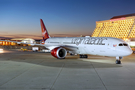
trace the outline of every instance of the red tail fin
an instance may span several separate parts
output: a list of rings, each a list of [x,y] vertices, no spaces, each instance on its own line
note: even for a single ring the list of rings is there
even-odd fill
[[[49,38],[49,35],[46,28],[42,19],[40,19],[41,28],[42,34],[44,40]]]

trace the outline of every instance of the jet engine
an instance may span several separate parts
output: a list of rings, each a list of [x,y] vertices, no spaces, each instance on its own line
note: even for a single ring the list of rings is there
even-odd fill
[[[53,48],[55,49],[51,50],[52,57],[53,55],[55,58],[64,59],[67,54],[67,53],[66,49],[65,49],[61,47],[56,47],[58,48]]]

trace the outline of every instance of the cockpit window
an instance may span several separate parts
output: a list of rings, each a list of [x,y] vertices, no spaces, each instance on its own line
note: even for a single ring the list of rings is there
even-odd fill
[[[124,43],[123,44],[124,46],[128,46],[128,44]]]
[[[128,46],[128,44],[124,43],[120,43],[119,46]]]
[[[119,46],[123,46],[122,42],[121,44],[120,42]]]

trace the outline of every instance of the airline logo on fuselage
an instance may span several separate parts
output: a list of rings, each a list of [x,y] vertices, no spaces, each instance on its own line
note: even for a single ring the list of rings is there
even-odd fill
[[[83,44],[96,45],[105,45],[105,43],[103,41],[107,40],[107,38],[73,38],[71,42],[73,44],[80,45],[78,44]]]

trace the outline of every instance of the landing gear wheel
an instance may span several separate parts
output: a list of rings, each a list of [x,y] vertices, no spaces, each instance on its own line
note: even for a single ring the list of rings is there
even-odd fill
[[[118,56],[116,58],[116,64],[121,64],[121,59],[124,57]]]
[[[80,55],[80,58],[83,58],[83,55]]]
[[[74,53],[70,53],[71,57],[72,56],[76,55]]]
[[[80,55],[80,58],[88,58],[88,56],[86,55]]]
[[[116,60],[116,64],[121,64],[121,61],[120,60]]]
[[[85,58],[88,58],[87,54],[86,56],[85,54]]]

